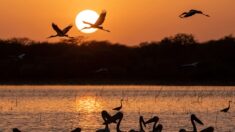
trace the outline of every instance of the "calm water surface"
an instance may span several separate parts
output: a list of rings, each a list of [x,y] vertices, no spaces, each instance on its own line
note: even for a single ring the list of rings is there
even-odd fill
[[[86,132],[93,132],[98,129],[103,128],[102,123],[103,123],[100,112],[105,109],[112,114],[116,113],[111,109],[120,105],[120,99],[124,98],[122,111],[125,115],[121,124],[121,130],[127,131],[133,128],[138,129],[138,119],[140,115],[143,115],[146,120],[155,115],[159,116],[165,132],[178,132],[181,127],[189,130],[193,129],[190,122],[190,114],[194,113],[204,122],[204,126],[197,125],[199,130],[200,130],[209,126],[214,126],[217,132],[235,132],[235,87],[230,87],[180,86],[0,86],[0,131],[9,132],[11,128],[16,127],[20,129],[24,132],[68,132],[77,127],[81,127]],[[228,106],[228,100],[234,101],[231,104],[231,108],[229,113],[220,113],[219,110]],[[110,125],[111,131],[115,132],[115,124]],[[146,127],[146,131],[150,131],[152,127],[151,124]]]

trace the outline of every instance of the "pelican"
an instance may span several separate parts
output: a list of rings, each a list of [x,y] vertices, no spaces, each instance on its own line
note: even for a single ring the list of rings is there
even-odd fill
[[[132,129],[128,132],[145,132],[142,125],[144,125],[145,128],[146,126],[143,116],[140,116],[139,119],[139,128],[140,126],[139,130],[140,129],[139,131],[137,130]]]
[[[52,23],[52,27],[56,32],[57,34],[56,35],[52,35],[49,37],[47,38],[60,37],[67,37],[72,38],[74,37],[69,37],[67,34],[72,27],[72,25],[67,26],[67,27],[62,30],[56,25],[57,24]]]
[[[161,132],[163,128],[164,127],[160,124],[157,126],[156,127],[158,120],[159,122],[159,118],[156,116],[154,116],[154,117],[145,122],[145,124],[146,124],[154,122],[153,128],[152,132]]]
[[[190,17],[196,14],[201,14],[207,17],[211,17],[208,15],[203,13],[202,11],[192,9],[188,12],[185,12],[180,15],[179,17],[181,18],[185,18]]]
[[[109,126],[107,126],[111,123],[112,123],[110,114],[106,111],[102,111],[101,114],[104,121],[104,123],[102,123],[106,126],[105,127],[104,129],[99,129],[95,132],[110,132]]]
[[[81,128],[77,128],[71,131],[72,132],[81,132]]]
[[[123,99],[120,100],[121,104],[120,106],[113,109],[113,110],[120,111],[122,108],[122,103]]]
[[[220,112],[228,113],[226,112],[228,112],[230,108],[230,103],[233,101],[229,101],[229,106],[228,107],[221,110]]]
[[[99,129],[95,132],[110,132],[110,130],[108,126],[108,122],[107,124],[106,122],[105,127],[104,129]]]
[[[85,27],[81,30],[87,29],[94,28],[102,30],[107,32],[111,32],[108,30],[103,28],[102,24],[104,23],[106,16],[107,12],[104,10],[103,10],[100,15],[99,17],[94,24],[84,21],[82,22],[91,26],[89,27]]]
[[[110,132],[110,130],[108,126],[108,125],[112,123],[116,123],[117,120],[119,120],[117,124],[117,131],[120,132],[121,132],[119,126],[120,128],[120,124],[123,117],[123,113],[119,112],[112,116],[110,116],[110,114],[106,111],[102,111],[102,117],[104,121],[105,128],[104,129],[100,129],[95,132]]]
[[[113,116],[114,119],[118,119],[118,124],[117,122],[116,131],[118,132],[122,132],[120,129],[120,125],[123,118],[123,113],[122,112],[118,112],[117,114]]]
[[[193,113],[191,116],[191,122],[193,126],[193,131],[191,132],[198,132],[195,124],[195,121],[200,124],[203,125],[204,125],[202,121],[197,118]],[[214,130],[214,128],[213,127],[210,127],[206,128],[200,131],[201,132],[213,132]],[[189,132],[184,129],[180,129],[180,131],[178,132]]]
[[[15,132],[22,132],[17,128],[13,128],[12,131]]]

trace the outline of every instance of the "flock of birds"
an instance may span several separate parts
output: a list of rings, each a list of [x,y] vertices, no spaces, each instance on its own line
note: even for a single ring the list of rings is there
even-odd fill
[[[116,129],[117,132],[124,132],[120,130],[120,125],[123,118],[123,113],[121,112],[123,99],[121,100],[121,104],[120,106],[113,109],[114,110],[118,111],[115,115],[111,116],[107,111],[102,111],[101,114],[104,121],[103,126],[104,124],[105,128],[97,130],[96,132],[110,132],[109,125],[113,123],[117,124]],[[163,129],[163,125],[159,123],[159,117],[155,116],[147,121],[144,121],[144,120],[143,116],[139,116],[139,130],[130,129],[129,132],[145,132],[144,127],[148,124],[153,123],[153,125],[152,132],[161,132]],[[81,30],[87,29],[94,28],[102,30],[107,32],[111,32],[108,30],[103,28],[102,24],[104,23],[106,17],[107,11],[103,10],[100,15],[99,17],[94,24],[84,21],[82,22],[86,24],[90,26],[89,27],[85,27]],[[63,37],[74,38],[72,37],[71,37],[67,34],[69,31],[73,26],[71,25],[68,26],[63,29],[61,29],[54,23],[52,23],[52,28],[56,31],[57,35],[52,35],[48,38],[59,37]],[[180,129],[179,132],[198,132],[195,122],[201,125],[205,125],[203,123],[196,115],[192,114],[191,117],[191,121],[193,128],[194,129],[189,131],[184,129]],[[192,16],[196,14],[200,14],[206,16],[206,17],[210,17],[209,15],[205,14],[201,11],[192,9],[192,10],[183,13],[178,17],[183,18],[187,18]],[[204,129],[199,132],[213,132],[214,128],[210,126],[210,127]],[[220,112],[228,112],[230,108],[230,105],[231,101],[229,101],[229,105],[228,107],[221,110]],[[81,128],[77,128],[71,131],[72,132],[81,132]],[[12,131],[15,132],[22,132],[18,129],[13,127]],[[199,63],[194,63],[190,65],[184,65],[184,67],[191,66],[195,66]],[[20,58],[24,57],[24,55],[18,57],[20,57]]]
[[[89,25],[88,27],[85,27],[81,30],[94,28],[98,29],[108,32],[110,32],[110,30],[104,29],[102,25],[104,23],[106,16],[107,12],[104,10],[103,10],[94,24],[89,22],[83,21],[83,23]],[[67,34],[72,27],[72,25],[70,25],[64,28],[63,30],[58,27],[55,23],[52,23],[52,27],[55,31],[58,34],[54,35],[53,35],[47,38],[59,37],[63,37],[74,38],[67,35]],[[203,15],[207,17],[211,17],[207,14],[204,14],[203,12],[199,10],[191,9],[191,10],[187,12],[184,12],[178,17],[183,18],[187,18],[197,14],[199,14]]]
[[[121,104],[120,106],[113,109],[114,110],[118,111],[115,115],[111,116],[107,111],[102,111],[101,114],[104,121],[105,128],[97,130],[96,132],[110,132],[109,126],[108,125],[112,123],[116,123],[116,131],[119,132],[125,132],[120,130],[120,125],[123,118],[123,113],[119,111],[122,109],[122,105],[123,99],[121,99]],[[153,123],[152,131],[150,132],[162,132],[163,130],[163,125],[159,123],[159,117],[157,116],[155,116],[146,121],[144,121],[144,117],[140,115],[139,120],[139,130],[132,129],[127,132],[145,132],[144,127],[146,127],[147,124]],[[199,131],[197,130],[196,123],[201,124],[199,125],[204,125],[204,124],[195,114],[191,114],[191,123],[193,127],[193,130],[180,129],[179,132],[214,132],[214,127],[211,126]],[[230,108],[230,103],[233,101],[229,101],[229,106],[219,111],[222,112],[226,113],[228,112]],[[74,130],[70,132],[81,132],[81,128],[77,128]]]
[[[143,116],[140,116],[139,119],[139,128],[138,130],[134,129],[132,129],[128,131],[121,131],[120,128],[121,122],[123,118],[123,114],[120,110],[122,109],[123,105],[122,106],[123,99],[120,100],[121,104],[120,106],[113,109],[111,109],[117,111],[117,113],[112,116],[106,111],[104,109],[101,113],[101,115],[104,121],[103,124],[105,127],[106,128],[96,130],[96,132],[110,132],[109,125],[113,123],[116,124],[116,131],[119,132],[145,132],[144,128],[145,128],[147,124],[153,123],[152,130],[151,132],[162,132],[163,130],[163,125],[159,123],[159,117],[157,116],[155,116],[146,121],[145,121]],[[191,114],[191,122],[193,129],[193,130],[180,129],[179,132],[214,132],[214,127],[211,126],[199,131],[197,130],[196,123],[201,124],[199,125],[204,125],[204,124],[195,114]],[[225,113],[229,112],[230,108],[230,103],[233,101],[229,101],[229,106],[223,109],[219,111]],[[81,132],[82,130],[81,128],[77,128],[71,131],[72,132]],[[17,128],[13,128],[12,131],[15,132],[22,132]]]

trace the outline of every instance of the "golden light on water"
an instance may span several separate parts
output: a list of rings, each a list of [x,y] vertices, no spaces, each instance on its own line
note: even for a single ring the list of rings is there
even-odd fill
[[[98,101],[97,102],[95,98],[90,96],[85,96],[87,97],[78,98],[76,101],[76,110],[80,112],[88,112],[86,113],[96,112],[98,108],[99,110],[101,107],[101,105]]]

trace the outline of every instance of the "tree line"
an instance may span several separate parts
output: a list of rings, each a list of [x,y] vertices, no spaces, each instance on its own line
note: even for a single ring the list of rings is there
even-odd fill
[[[58,42],[51,43],[47,42],[38,42],[30,40],[26,38],[0,39],[0,82],[15,81],[34,81],[47,82],[52,80],[60,82],[65,80],[90,81],[94,81],[105,80],[106,82],[114,80],[135,82],[136,81],[149,81],[156,82],[161,81],[167,83],[173,81],[185,82],[196,81],[216,81],[220,82],[229,81],[235,81],[235,39],[232,35],[226,36],[217,40],[212,40],[205,42],[197,42],[192,34],[177,34],[174,36],[164,38],[160,41],[154,42],[143,42],[136,46],[129,46],[122,44],[105,41],[86,41],[83,37],[68,39],[64,39]]]

